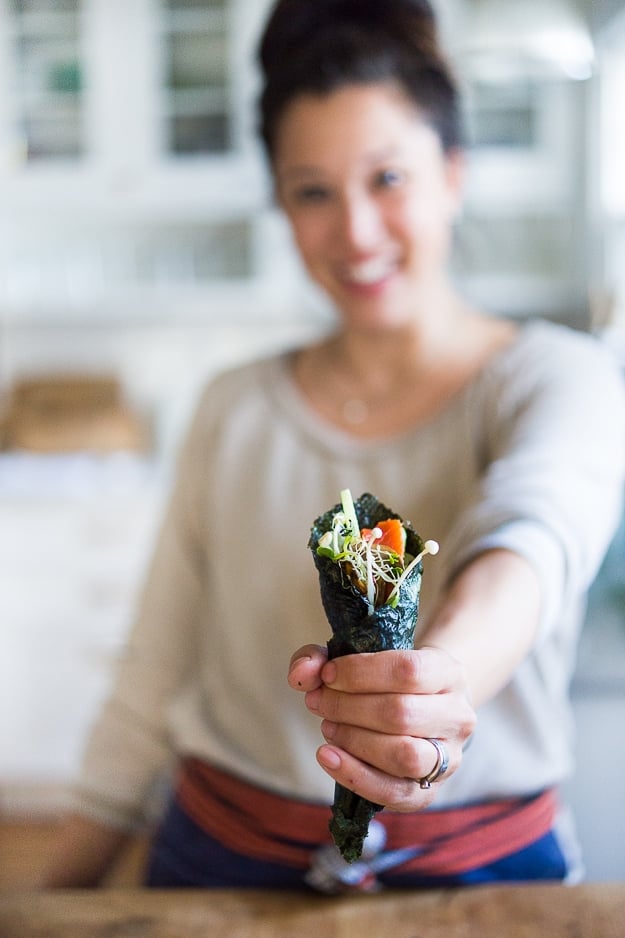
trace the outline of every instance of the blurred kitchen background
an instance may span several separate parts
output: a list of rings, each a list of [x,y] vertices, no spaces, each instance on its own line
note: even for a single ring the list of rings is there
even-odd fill
[[[109,684],[111,668],[124,640],[152,539],[167,491],[176,447],[198,389],[210,374],[240,360],[300,341],[328,328],[332,316],[318,294],[306,284],[271,196],[262,156],[254,137],[254,43],[269,0],[0,0],[0,816],[42,818],[59,811],[77,766],[85,732]],[[465,88],[470,139],[468,192],[452,261],[457,279],[477,302],[507,317],[542,316],[598,333],[625,365],[625,4],[610,0],[438,0],[442,31]],[[579,729],[579,771],[570,786],[591,879],[625,879],[625,814],[623,807],[625,696],[625,534],[620,529],[593,591],[573,689]]]

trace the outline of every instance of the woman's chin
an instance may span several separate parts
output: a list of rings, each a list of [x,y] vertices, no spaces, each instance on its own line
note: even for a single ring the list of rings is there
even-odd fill
[[[368,332],[373,334],[377,332],[386,332],[405,329],[413,324],[413,316],[404,310],[388,308],[364,309],[358,309],[342,307],[338,311],[340,321],[346,330],[357,332]]]

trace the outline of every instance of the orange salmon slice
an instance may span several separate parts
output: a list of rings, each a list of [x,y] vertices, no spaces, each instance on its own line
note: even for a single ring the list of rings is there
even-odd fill
[[[377,523],[377,527],[382,531],[382,537],[376,540],[376,546],[384,546],[397,553],[403,562],[404,557],[406,538],[406,532],[399,519],[388,519]],[[372,529],[365,528],[361,530],[361,536],[366,539],[370,536]]]

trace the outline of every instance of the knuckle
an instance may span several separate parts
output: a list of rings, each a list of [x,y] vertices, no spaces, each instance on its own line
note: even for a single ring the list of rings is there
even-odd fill
[[[394,677],[398,687],[412,688],[416,688],[419,684],[422,674],[422,665],[421,660],[418,654],[414,652],[407,652],[396,657],[394,663]]]
[[[427,807],[434,801],[435,793],[433,789],[423,790],[417,788],[414,781],[409,779],[405,779],[395,783],[389,791],[389,796],[385,803],[385,805],[388,810],[400,813],[410,812]]]
[[[415,740],[410,737],[402,737],[397,741],[396,758],[398,769],[402,776],[410,779],[421,778],[424,773],[420,764],[419,754]]]
[[[475,730],[477,723],[477,715],[467,699],[465,703],[463,711],[459,721],[459,727],[460,735],[465,738],[469,737]]]
[[[414,698],[406,695],[395,694],[386,696],[383,703],[383,720],[386,727],[390,730],[399,735],[411,735],[416,721],[416,716],[415,712],[416,706]]]

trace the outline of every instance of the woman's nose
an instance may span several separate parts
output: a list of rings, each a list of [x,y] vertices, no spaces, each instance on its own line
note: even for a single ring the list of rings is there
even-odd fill
[[[379,208],[374,199],[365,194],[360,193],[342,199],[340,206],[337,225],[338,229],[338,235],[346,246],[354,249],[365,250],[376,246],[379,241],[383,226],[383,222]]]

